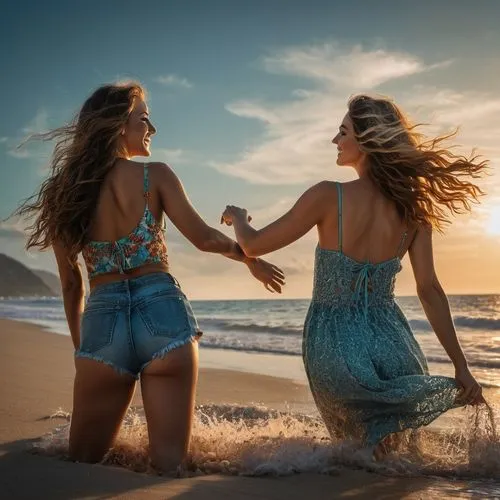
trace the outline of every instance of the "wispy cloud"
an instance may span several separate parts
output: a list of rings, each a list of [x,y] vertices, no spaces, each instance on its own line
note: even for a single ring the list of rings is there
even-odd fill
[[[16,222],[0,222],[0,238],[6,238],[10,240],[14,239],[17,240],[22,240],[26,238],[26,234],[22,225],[19,220]]]
[[[2,137],[0,141],[6,143],[8,147],[7,152],[9,156],[19,159],[25,159],[32,158],[40,154],[40,147],[35,146],[34,143],[26,143],[27,138],[32,135],[47,132],[49,129],[49,115],[46,109],[40,108],[35,115],[20,131],[20,136],[14,138]]]
[[[311,183],[323,179],[335,168],[336,152],[331,140],[346,110],[346,101],[352,93],[363,91],[384,93],[382,85],[392,83],[398,79],[448,67],[453,61],[449,60],[428,64],[413,54],[379,49],[367,51],[360,46],[345,48],[333,42],[319,45],[285,48],[261,59],[261,67],[268,72],[299,76],[310,82],[309,88],[295,89],[287,99],[277,102],[243,99],[228,103],[225,108],[235,116],[261,121],[264,132],[261,141],[248,147],[232,162],[209,162],[210,166],[225,174],[243,179],[252,184],[284,185]],[[485,119],[500,110],[500,99],[471,92],[461,92],[448,88],[427,87],[413,82],[406,85],[406,90],[397,94],[397,100],[412,115],[413,111],[421,120],[435,122],[429,132],[448,130],[463,123],[473,124],[461,138],[468,144],[483,146],[494,145],[493,138],[498,136],[497,131],[486,125]],[[352,171],[336,169],[334,177],[345,180],[353,178]],[[485,133],[492,139],[487,141]]]
[[[266,108],[266,104],[260,104],[255,101],[249,101],[241,100],[226,105],[225,108],[231,113],[237,116],[247,118],[253,118],[269,124],[274,124],[279,123],[281,116],[271,109]]]
[[[324,177],[324,173],[333,167],[335,163],[334,149],[329,142],[334,134],[334,116],[341,117],[345,111],[345,97],[341,98],[326,92],[316,92],[302,99],[291,99],[283,104],[257,103],[247,100],[230,103],[227,107],[228,111],[238,116],[260,120],[264,125],[265,133],[262,141],[244,151],[236,161],[229,163],[212,162],[211,166],[223,173],[257,184],[299,184]],[[351,174],[345,172],[345,178]]]
[[[497,138],[500,127],[500,120],[496,119],[491,122],[485,123],[488,118],[497,117],[500,110],[500,99],[473,91],[459,91],[448,88],[441,88],[434,86],[426,86],[417,84],[403,95],[405,105],[412,109],[416,113],[423,113],[438,125],[452,126],[461,125],[466,129],[471,129],[473,124],[475,128],[479,123],[482,133],[488,130],[494,130]]]
[[[330,42],[320,45],[312,45],[304,47],[293,47],[278,51],[263,58],[263,66],[268,72],[290,74],[305,77],[334,85],[339,88],[345,88],[349,90],[364,88],[373,88],[387,81],[431,70],[449,66],[453,62],[449,60],[431,65],[427,65],[417,57],[408,53],[389,51],[381,49],[368,51],[364,50],[359,44],[351,48],[346,48],[335,42]]]
[[[8,151],[8,155],[15,158],[20,159],[26,159],[34,157],[34,153],[26,149],[18,148],[17,146],[10,149]]]
[[[169,163],[178,164],[188,161],[188,157],[189,153],[186,151],[181,149],[155,148],[152,154],[151,159],[154,161],[160,161]]]
[[[290,210],[296,201],[296,198],[290,197],[283,197],[271,205],[263,207],[262,206],[254,208],[252,207],[248,207],[251,215],[254,221],[258,222],[258,225],[261,226],[270,222],[274,220]]]
[[[39,109],[35,116],[32,119],[24,128],[23,126],[22,132],[27,135],[46,132],[49,128],[48,122],[49,116],[47,110],[43,109]]]
[[[193,84],[190,81],[183,77],[179,77],[178,75],[174,74],[167,75],[157,76],[154,80],[156,82],[166,86],[173,86],[187,88],[192,88]]]

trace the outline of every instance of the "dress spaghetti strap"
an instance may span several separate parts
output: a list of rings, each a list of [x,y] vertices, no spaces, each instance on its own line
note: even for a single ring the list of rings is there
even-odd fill
[[[338,248],[341,253],[342,253],[342,205],[343,207],[342,198],[342,186],[338,181],[336,184],[338,196]]]
[[[397,251],[396,256],[397,258],[401,258],[402,257],[401,253],[404,247],[405,242],[408,234],[408,229],[406,229],[403,234],[400,241]]]

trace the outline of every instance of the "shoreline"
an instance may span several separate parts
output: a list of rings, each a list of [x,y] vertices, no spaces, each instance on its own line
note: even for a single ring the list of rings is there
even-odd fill
[[[242,372],[250,374],[265,375],[289,380],[302,385],[308,386],[308,381],[304,369],[301,355],[293,354],[276,353],[261,351],[249,351],[226,348],[209,347],[200,342],[200,369],[208,368]],[[0,321],[14,321],[22,324],[33,325],[53,335],[69,338],[69,333],[65,330],[55,328],[53,324],[35,319],[24,319],[0,318]],[[430,374],[454,377],[454,370],[451,362],[442,362],[428,361]],[[479,377],[480,382],[484,388],[490,391],[497,391],[500,398],[500,383],[492,382],[486,373],[482,379],[482,367],[471,366],[472,372],[476,371],[475,375]],[[210,331],[206,331],[206,335],[210,335]]]
[[[262,405],[270,405],[280,410],[292,407],[306,408],[315,405],[306,383],[283,376],[261,373],[249,369],[250,364],[247,358],[245,366],[241,367],[237,366],[239,355],[236,360],[231,359],[228,363],[222,363],[218,354],[226,354],[225,350],[205,349],[200,349],[200,358],[197,402],[201,404],[226,402],[229,395],[231,404],[248,404],[249,400],[251,404]],[[23,348],[30,349],[25,345],[31,340],[35,340],[37,344],[43,343],[44,351],[50,351],[54,358],[54,362],[63,370],[64,377],[61,381],[64,387],[62,401],[66,402],[71,400],[72,383],[74,374],[73,357],[73,349],[69,335],[56,333],[47,328],[34,323],[0,318],[0,340],[9,331],[14,331],[18,336],[16,343],[22,342]],[[143,404],[139,383],[131,405],[136,406]],[[223,397],[219,388],[228,378],[234,383],[234,387],[223,387]],[[247,353],[241,353],[241,358],[254,355]],[[63,410],[68,411],[71,405],[65,404]],[[21,365],[27,370],[28,363]],[[204,394],[208,391],[205,386],[210,387],[209,394]],[[266,391],[258,390],[264,386]],[[2,347],[6,345],[3,338]],[[204,361],[207,351],[209,355]],[[3,396],[0,391],[0,401]],[[284,398],[284,394],[291,395]],[[282,372],[279,368],[276,372]]]
[[[307,377],[304,370],[301,356],[296,355],[259,352],[240,351],[236,350],[200,346],[200,369],[216,369],[248,373],[286,379],[298,384],[308,385]],[[69,332],[56,330],[48,324],[44,324],[43,320],[28,320],[22,319],[0,318],[0,332],[2,327],[2,322],[14,322],[23,325],[33,326],[49,334],[66,338],[71,343]],[[277,358],[280,362],[276,363]]]

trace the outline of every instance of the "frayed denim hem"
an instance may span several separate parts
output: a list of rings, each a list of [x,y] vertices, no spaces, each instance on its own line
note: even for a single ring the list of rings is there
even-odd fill
[[[154,354],[150,360],[142,365],[140,369],[141,374],[145,368],[153,361],[156,359],[160,359],[164,358],[167,354],[173,350],[188,344],[188,343],[192,343],[199,340],[202,335],[202,331],[198,331],[194,334],[193,334],[182,340],[175,341],[170,344]]]
[[[135,380],[139,380],[139,375],[128,370],[124,368],[120,367],[109,361],[101,357],[94,354],[83,351],[75,351],[75,357],[87,358],[104,364],[109,366],[115,370],[115,371],[121,375],[128,375],[132,376]]]

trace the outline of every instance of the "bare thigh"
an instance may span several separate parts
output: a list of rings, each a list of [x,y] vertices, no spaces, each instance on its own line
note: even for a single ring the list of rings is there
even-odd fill
[[[141,377],[141,385],[143,401],[148,427],[151,460],[155,467],[166,472],[174,470],[186,460],[190,439],[195,400],[195,395],[198,372],[198,342],[195,341],[173,350],[162,359],[154,359],[143,371]]]
[[[69,447],[70,457],[74,460],[85,462],[97,462],[101,460],[113,443],[134,392],[135,386],[135,379],[129,375],[123,375],[116,372],[112,367],[97,361],[85,358],[75,358],[76,374],[74,384],[73,407],[70,430]]]

